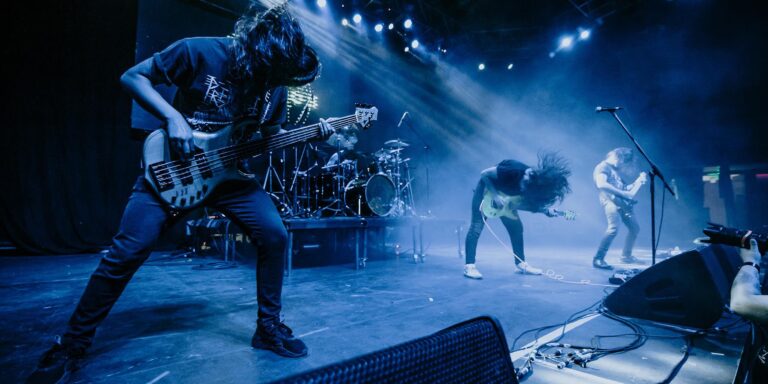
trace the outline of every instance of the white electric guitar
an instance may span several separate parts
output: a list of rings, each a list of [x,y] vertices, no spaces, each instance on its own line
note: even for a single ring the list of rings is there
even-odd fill
[[[146,138],[143,148],[143,161],[145,165],[145,177],[161,198],[173,208],[186,209],[194,207],[204,201],[218,185],[227,180],[242,179],[252,179],[253,176],[242,173],[237,167],[240,160],[260,155],[264,153],[301,143],[320,136],[321,128],[319,123],[309,125],[255,140],[241,142],[252,122],[245,121],[230,125],[212,133],[193,131],[194,155],[187,161],[178,160],[170,151],[167,131],[161,129],[153,132]],[[367,129],[377,118],[377,107],[358,105],[353,115],[327,120],[328,124],[337,130],[355,123]]]

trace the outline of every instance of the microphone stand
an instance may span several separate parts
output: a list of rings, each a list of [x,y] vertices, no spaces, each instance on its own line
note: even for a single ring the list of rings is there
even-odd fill
[[[650,187],[651,209],[651,216],[652,256],[652,265],[655,265],[656,261],[656,238],[655,215],[655,177],[659,177],[666,189],[671,193],[674,198],[676,194],[664,177],[661,171],[649,157],[629,130],[619,117],[616,110],[609,110],[611,114],[623,129],[635,146],[640,154],[641,154],[650,166]]]
[[[428,217],[432,215],[431,207],[432,209],[430,194],[430,178],[429,171],[431,160],[430,152],[431,148],[430,146],[419,132],[406,120],[402,122],[414,133],[414,134],[423,145],[423,149],[425,154],[425,159],[426,167],[425,165],[426,188],[426,201],[427,211]]]

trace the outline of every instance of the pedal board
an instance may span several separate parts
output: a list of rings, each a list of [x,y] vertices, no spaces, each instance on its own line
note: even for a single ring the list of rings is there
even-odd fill
[[[613,284],[620,285],[625,283],[638,274],[642,272],[642,269],[633,268],[635,269],[624,269],[616,270],[613,275],[609,279],[609,283]]]

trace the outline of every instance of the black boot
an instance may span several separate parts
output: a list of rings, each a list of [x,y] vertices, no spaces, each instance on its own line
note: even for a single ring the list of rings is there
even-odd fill
[[[77,370],[80,362],[85,354],[85,350],[78,348],[71,348],[61,344],[61,340],[57,338],[55,344],[47,351],[41,357],[35,370],[29,377],[26,382],[30,384],[57,383],[65,383],[69,380],[71,373]]]
[[[278,320],[270,321],[258,321],[257,329],[252,338],[251,344],[254,348],[270,350],[281,356],[293,358],[303,357],[308,354],[308,348],[302,341],[294,337],[290,328]]]
[[[614,268],[606,262],[602,258],[598,259],[596,258],[594,259],[593,260],[593,267],[595,268],[602,269],[611,270]]]

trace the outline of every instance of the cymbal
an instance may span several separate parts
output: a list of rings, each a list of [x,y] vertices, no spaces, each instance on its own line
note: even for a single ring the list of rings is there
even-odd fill
[[[394,140],[389,140],[384,143],[384,145],[389,147],[392,148],[400,148],[409,147],[407,146],[411,145],[398,139],[392,139]]]

